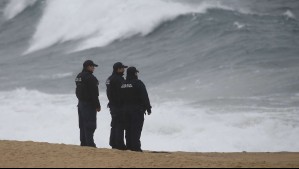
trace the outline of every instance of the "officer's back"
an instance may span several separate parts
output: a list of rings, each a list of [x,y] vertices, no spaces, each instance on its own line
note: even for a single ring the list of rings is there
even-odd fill
[[[122,92],[123,98],[124,96],[123,103],[125,108],[144,108],[144,110],[146,110],[143,100],[142,96],[141,91],[144,85],[141,80],[135,79],[130,79],[125,81],[124,80],[122,87]]]
[[[134,67],[128,69],[128,73],[127,78],[123,83],[121,87],[122,89],[122,93],[123,101],[122,99],[125,108],[139,108],[143,111],[149,110],[152,108],[151,107],[148,95],[146,88],[144,84],[141,80],[138,79],[137,73],[139,73],[139,71],[135,68]]]
[[[140,140],[144,122],[144,115],[146,110],[150,116],[151,112],[151,106],[147,91],[145,86],[143,82],[138,79],[138,75],[139,71],[134,67],[132,67],[127,70],[127,79],[123,83],[121,87],[122,98],[123,108],[123,112],[125,117],[126,127],[126,137],[127,147],[129,150],[142,152]]]

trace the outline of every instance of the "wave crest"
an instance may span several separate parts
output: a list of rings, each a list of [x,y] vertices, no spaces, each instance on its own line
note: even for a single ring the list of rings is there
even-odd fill
[[[34,35],[31,46],[26,53],[32,52],[49,47],[54,44],[59,43],[76,40],[82,40],[81,44],[74,50],[78,51],[96,47],[102,47],[107,45],[116,40],[129,38],[136,35],[140,35],[145,36],[151,32],[162,23],[166,21],[172,20],[181,15],[193,13],[203,13],[210,8],[227,8],[216,2],[203,2],[197,5],[177,2],[173,1],[155,0],[148,1],[132,0],[121,1],[117,0],[89,0],[88,2],[84,0],[53,0],[47,1],[47,5],[36,32]]]

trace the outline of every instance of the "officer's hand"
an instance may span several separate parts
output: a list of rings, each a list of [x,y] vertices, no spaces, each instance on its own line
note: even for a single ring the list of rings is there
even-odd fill
[[[147,110],[148,114],[149,115],[153,114],[152,113],[151,109],[149,109]]]
[[[99,112],[101,111],[101,108],[97,108],[96,111]]]

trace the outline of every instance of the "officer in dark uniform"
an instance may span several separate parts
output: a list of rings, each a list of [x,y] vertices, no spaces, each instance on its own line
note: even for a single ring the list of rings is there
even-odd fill
[[[110,145],[113,149],[126,150],[126,146],[124,142],[124,126],[123,119],[121,111],[121,93],[120,93],[122,82],[126,80],[123,78],[125,70],[128,67],[119,62],[114,64],[113,68],[113,72],[111,76],[107,79],[106,83],[107,89],[107,96],[109,100],[109,102],[108,106],[110,109],[112,119],[111,126]]]
[[[146,110],[150,116],[151,112],[151,106],[150,102],[146,88],[144,84],[141,80],[138,80],[138,75],[139,71],[134,67],[130,67],[127,71],[127,76],[126,81],[123,82],[121,87],[122,97],[123,109],[125,118],[126,126],[126,141],[128,150],[142,152],[140,139],[144,123],[144,115],[146,115]]]
[[[76,81],[76,95],[79,101],[78,108],[79,120],[80,136],[81,146],[96,147],[96,145],[94,142],[94,133],[97,127],[97,112],[101,112],[101,106],[98,98],[99,96],[99,92],[98,88],[99,82],[95,76],[93,74],[95,67],[99,67],[93,62],[94,61],[88,60],[84,62],[83,67],[84,67],[82,72],[77,76]]]

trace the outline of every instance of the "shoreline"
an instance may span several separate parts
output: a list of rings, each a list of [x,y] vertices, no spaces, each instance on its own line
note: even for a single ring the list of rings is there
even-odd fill
[[[136,168],[221,168],[275,168],[299,168],[299,153],[284,152],[270,153],[250,153],[246,152],[240,153],[199,153],[146,151],[143,153],[139,153],[128,151],[122,151],[107,149],[99,149],[82,147],[78,146],[59,144],[40,143],[32,142],[6,141],[0,141],[0,168],[12,168],[16,167],[33,168],[84,168],[113,168],[117,167]]]

